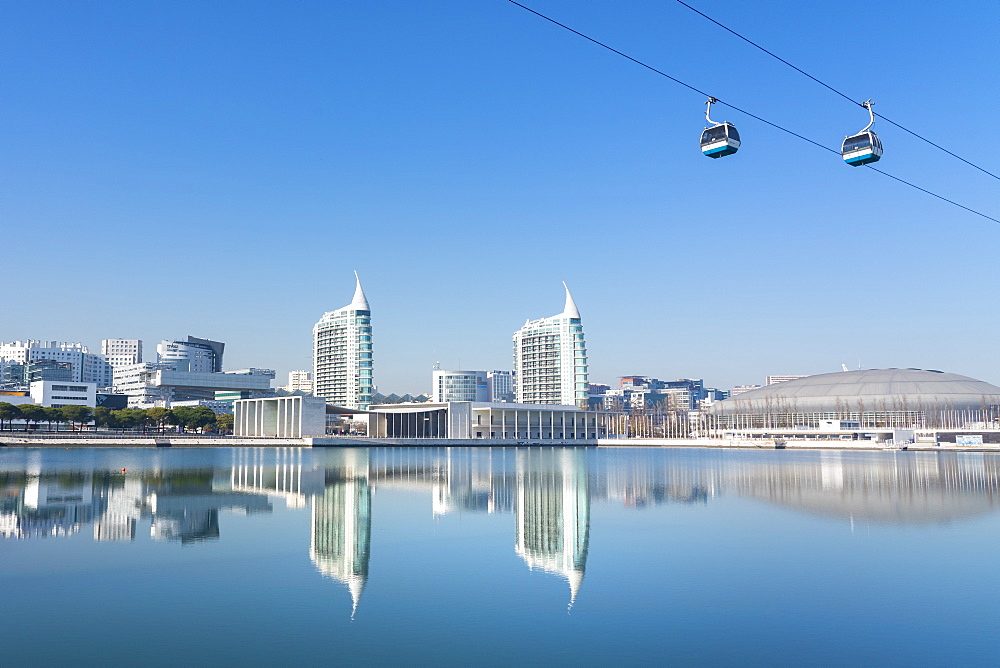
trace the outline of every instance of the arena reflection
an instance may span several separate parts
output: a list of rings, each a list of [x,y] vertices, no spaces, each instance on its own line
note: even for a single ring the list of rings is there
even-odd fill
[[[513,514],[513,552],[528,568],[561,577],[568,585],[568,605],[572,607],[584,580],[590,537],[591,503],[610,503],[636,509],[663,504],[704,504],[723,494],[733,494],[805,513],[869,524],[923,524],[960,521],[998,509],[998,456],[990,454],[918,452],[810,452],[551,448],[402,448],[308,449],[229,449],[193,455],[133,454],[133,466],[122,472],[113,450],[91,455],[87,466],[68,462],[67,455],[41,450],[5,453],[0,471],[0,534],[7,538],[74,536],[90,524],[96,541],[135,541],[141,524],[152,540],[191,544],[220,538],[220,512],[270,513],[274,501],[310,512],[309,558],[321,575],[342,584],[351,597],[354,615],[369,577],[374,493],[379,487],[413,490],[430,495],[430,511],[435,517],[464,512]]]

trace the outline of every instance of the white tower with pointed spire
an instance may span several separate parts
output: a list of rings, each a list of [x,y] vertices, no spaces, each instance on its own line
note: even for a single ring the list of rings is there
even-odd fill
[[[565,304],[563,312],[554,316],[526,322],[524,326],[513,335],[516,402],[523,403],[574,405],[586,409],[588,389],[588,363],[580,312],[565,282]]]
[[[373,379],[373,366],[371,310],[356,271],[356,288],[352,302],[343,308],[325,313],[313,329],[313,370],[314,394],[324,398],[335,405],[354,409],[367,410],[370,405],[374,388]]]

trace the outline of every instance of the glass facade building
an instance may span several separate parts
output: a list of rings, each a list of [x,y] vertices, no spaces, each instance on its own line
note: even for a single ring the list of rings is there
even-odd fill
[[[564,311],[556,316],[529,321],[513,335],[514,353],[514,374],[516,390],[516,401],[520,403],[572,405],[586,409],[588,392],[588,367],[586,347],[580,314],[567,286]]]
[[[432,374],[432,403],[468,401],[475,402],[485,402],[490,401],[486,371],[456,371],[434,370]]]
[[[373,343],[370,307],[356,274],[356,288],[354,298],[350,304],[338,310],[327,312],[313,328],[314,394],[338,406],[366,411],[371,403],[374,390],[373,375]]]

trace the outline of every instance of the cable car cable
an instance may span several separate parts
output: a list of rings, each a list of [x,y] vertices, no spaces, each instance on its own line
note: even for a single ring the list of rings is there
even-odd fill
[[[834,93],[856,105],[861,104],[846,94],[803,70],[757,43],[702,12],[682,0],[675,0],[680,4],[737,37],[748,43]],[[885,121],[963,162],[992,177],[1000,180],[1000,176],[985,169],[911,130],[888,118],[881,114],[875,114]]]
[[[706,97],[711,97],[719,103],[727,106],[754,119],[776,128],[823,149],[833,152],[839,156],[840,152],[780,126],[709,94],[654,67],[570,27],[514,0],[507,1],[539,17],[571,32],[583,38],[631,61],[647,69]]]
[[[941,200],[956,206],[969,212],[983,217],[993,222],[1000,223],[1000,219],[994,218],[949,199],[921,187],[891,174],[871,165],[865,165],[863,166],[909,186]]]
[[[647,69],[706,97],[714,97],[695,87],[591,37],[572,28],[514,0],[507,1],[547,21],[579,36]],[[723,104],[739,112],[836,155],[841,156],[841,151],[836,150],[733,105],[718,98],[715,98],[718,103]],[[870,169],[969,212],[1000,224],[1000,220],[970,208],[881,170],[867,165],[863,165]]]

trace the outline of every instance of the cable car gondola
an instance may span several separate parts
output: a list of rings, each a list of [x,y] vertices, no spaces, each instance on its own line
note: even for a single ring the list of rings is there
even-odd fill
[[[872,108],[873,102],[869,100],[860,105],[868,109],[870,116],[870,122],[862,131],[845,139],[842,146],[842,157],[847,164],[854,166],[859,166],[875,162],[879,160],[883,152],[881,143],[875,132],[870,130],[875,120]]]
[[[706,106],[705,116],[707,121],[712,126],[705,129],[701,136],[700,144],[703,154],[711,158],[719,158],[736,153],[740,146],[740,138],[735,126],[728,122],[716,123],[710,117],[710,109],[712,104],[716,102],[717,98],[709,97]]]

